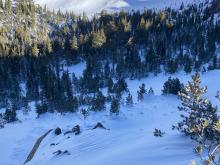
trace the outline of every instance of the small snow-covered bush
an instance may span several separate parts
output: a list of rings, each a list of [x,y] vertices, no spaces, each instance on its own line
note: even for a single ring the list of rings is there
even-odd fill
[[[163,137],[165,133],[166,132],[163,132],[159,129],[155,129],[154,134],[155,137]]]
[[[85,110],[87,109],[82,108],[80,112],[83,116],[84,120],[85,119],[89,116],[89,110]]]

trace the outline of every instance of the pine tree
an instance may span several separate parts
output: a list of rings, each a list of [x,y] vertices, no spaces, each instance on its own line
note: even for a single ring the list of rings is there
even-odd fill
[[[0,129],[3,128],[4,128],[5,122],[4,117],[2,113],[0,113]]]
[[[113,98],[112,103],[111,101],[110,113],[113,114],[119,115],[120,107],[120,102],[117,98]]]
[[[38,44],[34,42],[32,46],[31,51],[32,56],[38,56],[39,54],[39,50],[37,45]]]
[[[113,88],[114,84],[112,78],[109,78],[107,84],[108,82],[108,93],[112,93],[113,92]]]
[[[4,0],[0,0],[0,7],[2,10],[4,6],[3,1]]]
[[[46,103],[36,103],[35,107],[36,105],[36,112],[38,115],[39,116],[47,112],[48,112],[48,107]]]
[[[173,80],[170,76],[167,81],[164,83],[162,92],[164,93],[162,94],[172,94],[177,95],[181,90],[183,85],[181,84],[179,79],[178,78],[174,79]]]
[[[209,131],[209,125],[213,125],[217,120],[217,115],[216,113],[217,109],[213,107],[211,103],[205,98],[204,97],[207,91],[207,87],[201,87],[201,83],[200,76],[197,72],[196,74],[192,76],[192,82],[188,82],[188,84],[184,86],[183,90],[179,93],[179,97],[182,102],[182,106],[178,107],[179,111],[183,111],[185,113],[180,116],[184,119],[182,121],[178,123],[177,129],[187,135],[189,135],[193,138],[203,140],[203,138],[207,138],[205,134],[210,135],[210,130],[212,130],[212,127]]]
[[[52,47],[51,42],[49,38],[47,38],[46,43],[46,54],[48,54],[52,53]]]
[[[80,111],[84,118],[85,120],[89,115],[89,111],[83,108],[84,109],[80,109],[82,110]]]
[[[12,107],[14,106],[10,107],[7,107],[7,108],[4,114],[4,117],[3,117],[6,122],[9,123],[17,121],[16,112],[15,108]]]
[[[133,106],[133,98],[131,94],[130,92],[126,98],[126,105],[131,106]]]
[[[144,82],[139,88],[139,91],[137,92],[138,96],[138,101],[143,101],[144,99],[144,94],[146,94],[146,90]]]
[[[105,102],[106,98],[105,97],[100,90],[93,99],[91,104],[92,104],[91,108],[89,109],[92,111],[96,111],[96,112],[100,111],[105,110]]]
[[[104,43],[105,45],[106,41],[106,36],[104,30],[105,29],[102,29],[96,32],[93,32],[92,37],[92,47],[95,48],[99,48],[103,46]]]
[[[7,11],[11,11],[12,7],[12,1],[10,0],[5,0],[5,5],[4,3],[5,8]]]
[[[27,97],[26,99],[25,97],[24,102],[23,112],[25,115],[28,114],[31,110],[31,109],[29,105]]]
[[[77,51],[79,49],[78,44],[77,38],[74,34],[72,41],[71,39],[71,48],[72,50]]]

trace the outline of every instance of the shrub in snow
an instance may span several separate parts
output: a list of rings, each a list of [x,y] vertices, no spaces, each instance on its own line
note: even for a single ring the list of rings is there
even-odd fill
[[[174,79],[173,80],[170,76],[167,81],[164,83],[163,90],[162,89],[163,94],[172,94],[177,95],[179,91],[180,92],[181,90],[183,85],[181,84],[179,79],[178,78]]]
[[[11,108],[7,108],[3,116],[3,119],[7,122],[5,123],[9,123],[17,121],[16,112],[16,111],[13,107]]]
[[[161,131],[162,130],[156,129],[155,128],[154,135],[156,137],[164,137],[162,136],[166,133]]]
[[[148,94],[150,95],[154,95],[154,91],[152,87],[151,86],[147,93]]]
[[[56,136],[57,135],[60,135],[62,132],[60,128],[58,128],[60,127],[56,128],[54,132]]]
[[[86,119],[89,115],[89,111],[85,109],[81,109],[80,113],[83,115],[84,119]]]

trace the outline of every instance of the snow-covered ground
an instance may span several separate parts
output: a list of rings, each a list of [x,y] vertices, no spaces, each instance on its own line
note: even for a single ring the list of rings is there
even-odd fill
[[[177,8],[183,3],[186,5],[193,3],[197,3],[204,2],[204,0],[95,0],[95,4],[93,0],[35,0],[36,2],[37,3],[41,5],[46,5],[45,4],[51,9],[66,11],[66,10],[73,11],[78,14],[81,14],[82,12],[86,12],[87,14],[92,15],[98,13],[102,10],[108,10],[113,11],[111,10],[126,9],[143,9],[144,7],[150,9],[161,9],[166,7],[170,7]]]
[[[188,165],[191,159],[196,159],[193,149],[194,145],[192,141],[178,132],[171,129],[172,125],[179,121],[179,114],[177,107],[181,102],[174,96],[161,96],[161,90],[164,82],[170,76],[161,74],[156,77],[152,76],[141,80],[128,80],[129,89],[136,100],[136,92],[141,84],[145,83],[147,88],[153,87],[156,95],[150,96],[146,96],[143,103],[137,103],[132,107],[121,106],[121,112],[119,117],[109,116],[109,106],[105,112],[99,113],[93,113],[85,121],[80,114],[67,114],[63,115],[57,114],[46,114],[37,119],[34,109],[26,116],[19,112],[19,118],[21,122],[6,125],[5,129],[0,129],[0,156],[1,154],[0,164],[5,165],[19,165],[23,164],[28,154],[32,148],[36,140],[47,131],[52,128],[61,127],[63,132],[71,130],[73,126],[79,124],[82,129],[82,133],[77,136],[72,134],[55,136],[52,131],[41,144],[32,161],[27,164],[32,165],[68,165],[72,164],[83,165],[110,165],[112,164],[119,165],[123,163],[127,165],[144,165],[148,164],[157,165]],[[216,91],[220,89],[220,70],[214,70],[206,73],[202,75],[202,84],[208,86],[208,92],[207,96],[215,105],[219,105],[219,101],[215,100]],[[179,77],[181,81],[185,83],[191,79],[191,75],[187,75],[184,73],[179,73],[171,76],[174,77]],[[91,130],[97,122],[102,122],[109,130]],[[161,129],[166,134],[161,138],[157,138],[152,135],[155,128]],[[57,156],[52,153],[58,150],[64,151],[68,150],[71,155],[61,155]],[[50,146],[51,143],[58,144],[54,146]]]

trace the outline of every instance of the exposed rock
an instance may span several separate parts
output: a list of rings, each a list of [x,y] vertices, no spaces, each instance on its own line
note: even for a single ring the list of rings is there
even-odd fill
[[[62,153],[65,154],[70,155],[70,154],[68,150],[66,150]]]
[[[69,151],[67,150],[64,151],[58,150],[55,152],[52,153],[57,156],[63,154],[70,155]]]
[[[62,151],[60,150],[55,151],[57,152],[53,152],[53,154],[59,155],[62,154]]]
[[[103,125],[102,123],[98,122],[93,129],[102,128],[100,129],[105,129],[106,131],[106,129]]]
[[[55,146],[60,144],[58,143],[54,144],[56,143],[51,143],[50,146]]]
[[[56,136],[57,135],[60,135],[62,132],[60,128],[58,128],[60,127],[56,128],[54,132]]]
[[[74,132],[70,131],[68,131],[63,134],[66,135]]]
[[[75,125],[77,126],[73,127],[72,132],[76,134],[74,135],[79,135],[81,133],[80,126],[79,125]]]
[[[55,143],[51,143],[53,144],[50,144],[50,146],[55,146]]]

